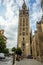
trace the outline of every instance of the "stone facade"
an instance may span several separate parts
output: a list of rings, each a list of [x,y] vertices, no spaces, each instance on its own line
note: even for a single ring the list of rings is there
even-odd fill
[[[36,40],[35,42],[36,38],[36,35],[34,35],[32,39],[32,55],[35,60],[37,56],[36,47]]]
[[[25,57],[26,57],[31,54],[30,49],[30,29],[29,16],[29,9],[27,9],[27,7],[25,3],[25,1],[22,6],[22,10],[19,10],[19,16],[18,29],[18,40],[17,47],[20,47],[22,50],[22,56]]]
[[[37,30],[39,43],[40,52],[40,56],[42,59],[43,55],[43,15],[42,18],[40,22],[38,23],[37,24]]]
[[[32,55],[34,59],[40,60],[41,59],[40,54],[40,48],[39,41],[38,32],[36,30],[35,33],[32,39]]]

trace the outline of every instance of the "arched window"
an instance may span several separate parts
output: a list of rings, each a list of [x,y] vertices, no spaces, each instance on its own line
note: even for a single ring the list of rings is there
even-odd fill
[[[25,38],[23,36],[23,42]]]
[[[23,26],[25,26],[25,18],[23,18]]]
[[[22,18],[20,18],[20,27],[22,24]]]
[[[23,32],[23,37],[25,34],[25,32]]]

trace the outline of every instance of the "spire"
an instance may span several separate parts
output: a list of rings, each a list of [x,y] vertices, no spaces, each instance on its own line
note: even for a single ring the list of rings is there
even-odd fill
[[[26,5],[25,0],[23,0],[23,3],[22,8],[25,9],[26,9]]]

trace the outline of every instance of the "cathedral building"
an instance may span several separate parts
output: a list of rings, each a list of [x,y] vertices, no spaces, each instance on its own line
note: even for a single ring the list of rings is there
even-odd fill
[[[40,52],[40,56],[42,60],[43,58],[43,0],[41,0],[41,4],[42,12],[42,16],[41,21],[37,22],[36,27],[37,25],[37,29],[38,37],[39,46],[40,50],[39,48]]]
[[[22,56],[24,57],[28,57],[26,56],[31,55],[30,46],[30,28],[29,15],[29,10],[26,5],[25,0],[22,6],[22,8],[23,9],[19,10],[19,15],[18,28],[18,40],[17,47],[20,47],[22,50]]]
[[[41,0],[42,13],[42,16],[41,21],[40,21],[36,23],[37,31],[36,31],[32,40],[32,50],[33,58],[35,58],[39,60],[43,61],[43,0]],[[35,46],[35,50],[34,48]]]

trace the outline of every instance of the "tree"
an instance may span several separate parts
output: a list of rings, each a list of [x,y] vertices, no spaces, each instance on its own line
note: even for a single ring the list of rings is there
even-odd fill
[[[7,48],[5,48],[4,52],[5,54],[9,54],[9,49]]]
[[[14,46],[12,49],[12,52],[15,52],[16,50],[16,48]]]
[[[13,47],[12,50],[14,52],[14,56],[16,54],[17,55],[16,60],[20,60],[20,59],[22,52],[21,48],[17,48]]]
[[[15,52],[15,54],[20,55],[22,54],[22,52],[21,48],[17,48],[13,47],[12,50],[12,52]]]
[[[5,48],[6,48],[6,43],[4,39],[3,35],[0,34],[0,53],[3,53]]]
[[[16,54],[21,56],[22,52],[21,48],[17,48],[15,54],[16,52]]]

